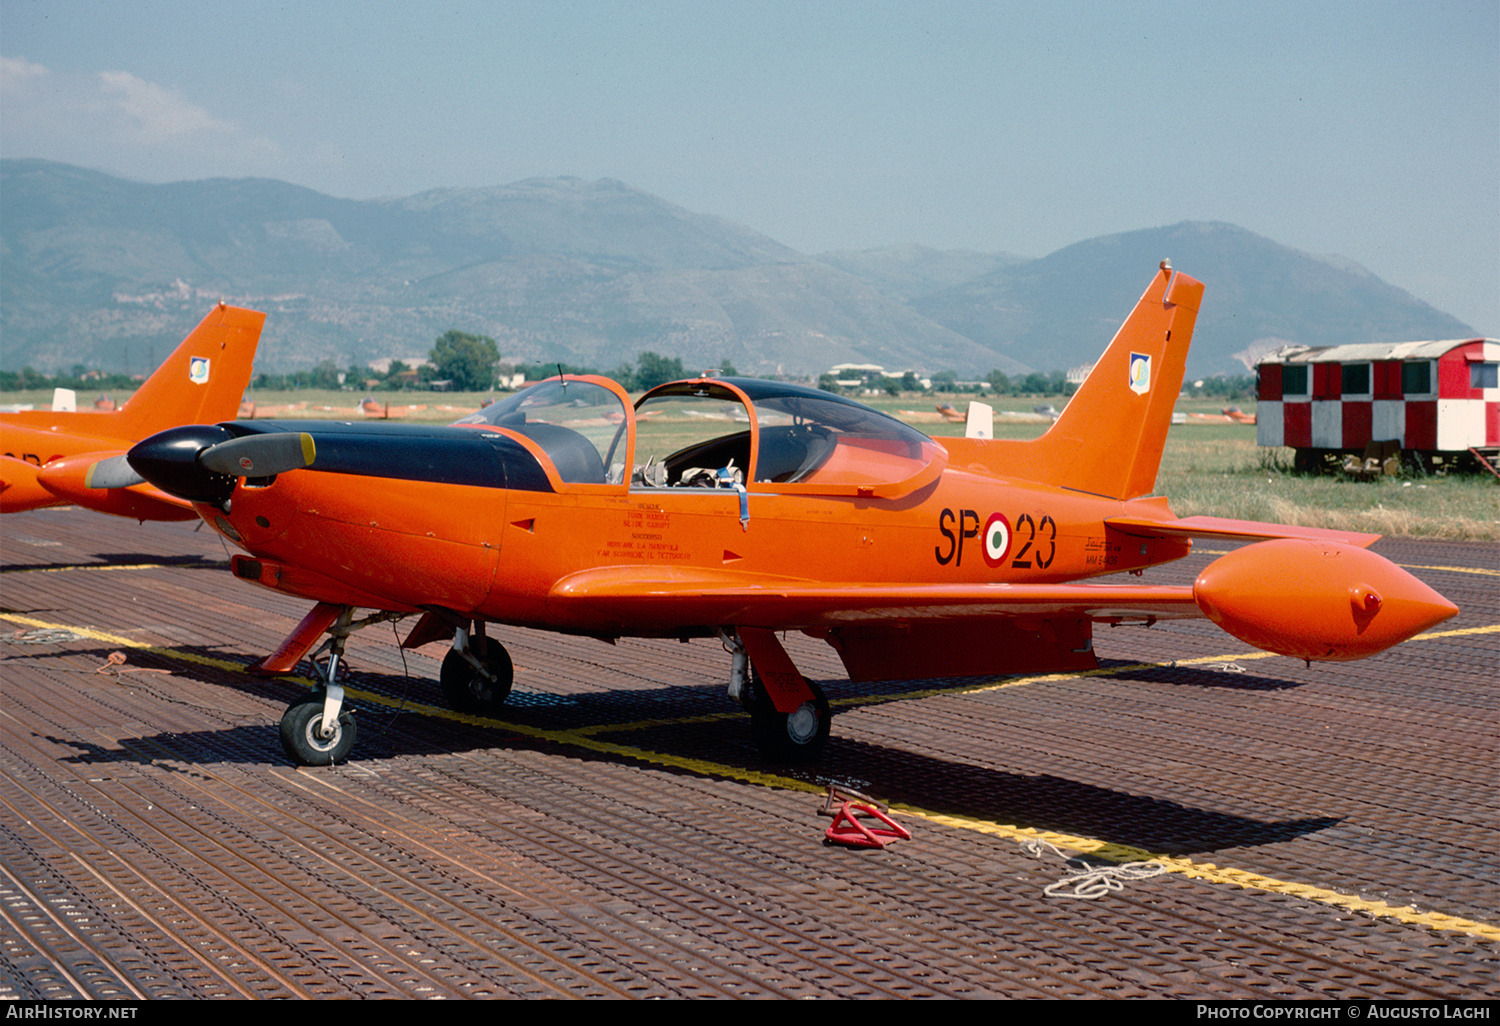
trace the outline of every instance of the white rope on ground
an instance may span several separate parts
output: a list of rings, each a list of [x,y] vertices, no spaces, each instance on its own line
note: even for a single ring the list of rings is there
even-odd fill
[[[63,628],[37,628],[4,635],[2,640],[8,644],[24,645],[33,644],[58,644],[86,640],[84,636]]]
[[[1022,849],[1035,858],[1041,859],[1048,850],[1079,871],[1044,887],[1044,896],[1087,899],[1091,900],[1103,897],[1113,891],[1123,891],[1126,882],[1150,878],[1167,872],[1166,867],[1155,861],[1098,865],[1078,856],[1070,857],[1048,842],[1037,839],[1022,843]]]

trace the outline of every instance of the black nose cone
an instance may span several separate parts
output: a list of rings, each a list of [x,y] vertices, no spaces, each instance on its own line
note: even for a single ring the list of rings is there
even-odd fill
[[[208,425],[187,425],[163,431],[136,444],[127,454],[127,462],[143,479],[170,494],[194,502],[220,502],[231,494],[236,482],[235,477],[212,472],[202,467],[197,458],[204,449],[235,437],[223,427]]]

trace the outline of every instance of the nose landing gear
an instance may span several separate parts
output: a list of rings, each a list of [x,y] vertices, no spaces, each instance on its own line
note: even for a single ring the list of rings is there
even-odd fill
[[[355,742],[356,732],[352,711],[343,708],[344,688],[337,680],[348,634],[371,621],[353,624],[353,607],[342,606],[329,631],[329,637],[324,646],[329,652],[326,664],[320,664],[315,654],[312,660],[315,674],[322,678],[323,688],[310,693],[290,705],[281,719],[280,734],[284,752],[294,762],[300,765],[316,766],[331,765],[346,759]]]

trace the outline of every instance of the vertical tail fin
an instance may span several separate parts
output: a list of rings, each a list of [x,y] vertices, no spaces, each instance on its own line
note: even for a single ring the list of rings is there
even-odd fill
[[[249,384],[253,362],[266,314],[232,306],[221,303],[212,310],[115,415],[119,435],[136,441],[166,428],[185,424],[210,423],[236,419],[243,393]]]
[[[1201,282],[1172,270],[1164,260],[1158,273],[1091,372],[1047,433],[1031,442],[1003,441],[984,443],[984,450],[963,449],[972,457],[978,456],[993,472],[1113,498],[1128,499],[1149,493],[1153,488],[1173,410],[1184,376],[1186,358],[1204,286]]]

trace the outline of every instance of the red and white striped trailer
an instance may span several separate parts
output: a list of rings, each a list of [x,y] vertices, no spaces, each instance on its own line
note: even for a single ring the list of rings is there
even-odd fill
[[[1296,467],[1308,470],[1321,468],[1333,457],[1363,453],[1370,442],[1398,441],[1402,452],[1431,466],[1445,465],[1471,450],[1488,451],[1500,445],[1500,340],[1478,339],[1312,347],[1290,346],[1276,352],[1258,364],[1257,438],[1259,446],[1286,446],[1296,450]]]

